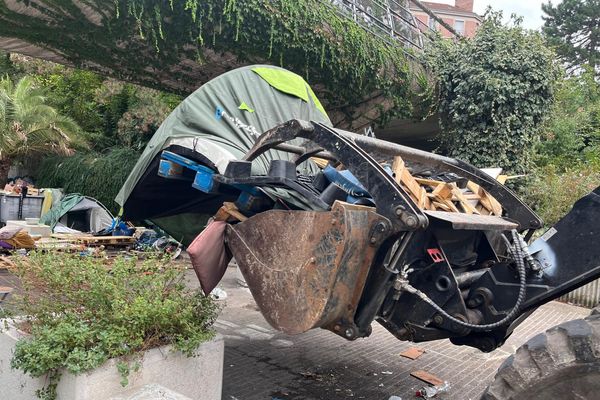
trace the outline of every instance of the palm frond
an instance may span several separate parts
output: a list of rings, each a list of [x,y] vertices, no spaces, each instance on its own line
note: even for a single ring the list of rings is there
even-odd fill
[[[26,157],[30,155],[44,153],[52,153],[71,154],[74,146],[80,148],[85,145],[84,138],[78,125],[71,119],[62,115],[55,109],[45,103],[46,99],[40,89],[36,87],[33,79],[29,77],[24,77],[15,84],[7,78],[0,79],[0,153],[4,158],[17,157]]]

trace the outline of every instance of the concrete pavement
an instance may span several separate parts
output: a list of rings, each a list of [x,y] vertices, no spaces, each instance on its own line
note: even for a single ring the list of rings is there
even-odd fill
[[[504,359],[529,338],[561,322],[587,316],[589,309],[553,302],[540,308],[521,325],[501,348],[486,354],[469,347],[454,346],[447,340],[416,344],[399,341],[378,324],[373,323],[373,334],[368,338],[349,342],[328,331],[317,329],[297,336],[288,336],[271,328],[259,312],[248,290],[237,285],[235,268],[229,268],[221,286],[228,294],[223,311],[216,324],[217,330],[225,336],[225,351],[223,400],[279,400],[352,399],[387,400],[394,395],[406,400],[415,398],[415,392],[426,384],[409,375],[412,371],[425,370],[450,383],[450,391],[435,398],[450,400],[478,399]],[[415,361],[399,356],[402,351],[415,346],[425,349],[425,353]]]

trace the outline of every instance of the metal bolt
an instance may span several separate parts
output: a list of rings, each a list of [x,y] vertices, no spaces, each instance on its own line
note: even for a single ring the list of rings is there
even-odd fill
[[[403,217],[403,221],[408,227],[413,228],[417,226],[418,225],[418,221],[416,217],[411,215],[409,215],[404,218]]]
[[[436,315],[433,320],[436,325],[440,325],[443,324],[444,320],[442,316],[440,315]]]
[[[377,241],[376,237],[372,236],[370,239],[370,243],[375,244]]]
[[[354,332],[352,328],[349,328],[345,330],[345,337],[348,338],[353,338],[354,336]]]

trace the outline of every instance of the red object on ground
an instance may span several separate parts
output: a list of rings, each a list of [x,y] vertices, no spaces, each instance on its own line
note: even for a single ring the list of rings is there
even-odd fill
[[[197,236],[187,249],[192,265],[199,280],[203,291],[206,295],[210,294],[220,281],[224,275],[232,256],[225,244],[225,231],[228,223],[222,221],[213,221]]]

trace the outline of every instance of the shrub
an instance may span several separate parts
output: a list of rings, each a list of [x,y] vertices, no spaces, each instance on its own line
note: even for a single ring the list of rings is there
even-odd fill
[[[439,78],[440,98],[438,107],[442,122],[441,150],[451,156],[470,162],[479,167],[501,167],[512,173],[523,173],[530,165],[530,157],[539,126],[547,115],[553,100],[553,85],[558,76],[558,69],[552,53],[538,33],[526,30],[520,26],[520,21],[516,20],[512,26],[502,25],[502,13],[489,12],[474,38],[457,42],[442,42],[431,49],[432,59],[431,65]]]
[[[553,164],[562,169],[571,167],[575,163],[599,159],[600,147],[600,84],[595,81],[594,71],[588,69],[578,76],[570,77],[559,83],[556,95],[556,101],[550,118],[544,125],[539,143],[537,147],[537,163],[541,165]]]
[[[217,315],[217,308],[212,299],[184,287],[184,269],[158,257],[139,262],[134,258],[117,258],[110,262],[95,258],[61,253],[34,253],[28,257],[18,260],[14,272],[21,280],[24,293],[14,299],[21,313],[26,316],[20,326],[30,334],[30,338],[18,340],[11,365],[35,377],[49,375],[49,385],[37,394],[41,398],[54,399],[56,386],[62,369],[77,374],[96,368],[111,358],[121,358],[118,369],[123,378],[122,384],[126,386],[130,362],[141,351],[168,344],[191,357],[199,344],[213,337],[212,325]]]
[[[106,154],[92,153],[79,153],[70,157],[51,156],[43,160],[36,172],[36,183],[37,187],[58,188],[63,188],[66,193],[80,193],[97,199],[114,213],[118,213],[118,208],[114,200],[116,196],[138,159],[140,153],[130,148],[115,148]]]
[[[562,173],[555,165],[549,165],[538,169],[532,176],[522,194],[523,199],[541,216],[547,227],[551,226],[568,213],[576,201],[600,185],[600,165],[588,164],[576,164]]]

